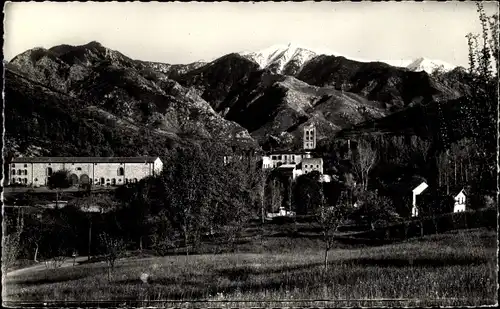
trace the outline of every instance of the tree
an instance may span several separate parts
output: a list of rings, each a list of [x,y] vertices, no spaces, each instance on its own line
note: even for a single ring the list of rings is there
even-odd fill
[[[361,221],[367,222],[370,226],[373,231],[378,225],[383,226],[399,217],[395,210],[391,199],[387,197],[378,195],[377,192],[365,191],[358,198],[358,202],[359,206],[353,213],[353,217]]]
[[[124,230],[129,233],[138,243],[139,251],[143,249],[143,238],[148,235],[150,230],[150,223],[151,213],[153,205],[151,200],[152,196],[150,192],[151,190],[155,190],[155,180],[151,177],[147,177],[137,183],[119,187],[115,192],[115,196],[121,203],[121,207],[118,212],[120,223],[125,226]]]
[[[496,149],[497,143],[498,131],[496,122],[499,117],[497,108],[498,100],[498,80],[499,64],[498,60],[499,52],[498,39],[499,29],[498,31],[499,21],[498,14],[487,16],[481,2],[476,3],[482,30],[480,35],[470,33],[466,36],[469,49],[469,82],[471,91],[466,94],[469,104],[466,108],[466,115],[468,120],[472,125],[472,134],[475,144],[475,150],[479,156],[478,165],[479,172],[477,182],[485,186],[494,182],[495,176]]]
[[[311,172],[311,173],[302,175],[297,178],[294,184],[293,189],[293,199],[296,213],[302,215],[315,213],[316,209],[321,206],[323,196],[322,195],[322,187],[319,181],[320,176],[319,172]]]
[[[112,279],[111,278],[111,272],[114,268],[116,260],[121,257],[125,250],[125,244],[122,239],[113,236],[105,232],[100,235],[99,239],[103,249],[105,258],[107,263],[108,275],[108,280]]]
[[[367,191],[368,186],[368,182],[370,170],[372,169],[375,164],[377,158],[377,154],[376,150],[371,147],[370,143],[364,140],[359,140],[357,147],[357,155],[355,159],[354,166],[355,171],[362,183],[362,188]]]
[[[325,274],[328,269],[328,254],[334,243],[334,238],[339,226],[345,221],[352,210],[352,207],[349,203],[346,194],[342,194],[340,198],[335,206],[330,206],[327,204],[322,191],[319,191],[319,199],[320,203],[318,208],[317,208],[315,217],[319,224],[321,229],[324,245],[324,262]]]
[[[69,188],[72,185],[70,179],[70,172],[67,170],[62,169],[64,170],[59,170],[53,173],[48,179],[48,187],[52,190],[56,190],[56,208],[58,207],[60,192],[63,189]]]

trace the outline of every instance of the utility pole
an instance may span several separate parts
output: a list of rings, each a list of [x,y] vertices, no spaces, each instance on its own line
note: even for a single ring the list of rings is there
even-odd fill
[[[91,246],[92,228],[92,215],[90,210],[92,209],[92,187],[90,187],[89,196],[90,203],[88,211],[89,221],[89,225],[88,244],[88,259],[90,262],[91,256]]]

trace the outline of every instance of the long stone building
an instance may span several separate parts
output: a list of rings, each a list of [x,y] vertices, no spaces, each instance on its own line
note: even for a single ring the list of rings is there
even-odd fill
[[[113,186],[136,182],[143,178],[161,173],[163,168],[163,164],[159,157],[17,157],[12,160],[9,167],[9,185],[18,184],[37,187],[47,185],[49,177],[58,170],[68,170],[70,174],[70,179],[73,185],[88,184],[95,186]]]

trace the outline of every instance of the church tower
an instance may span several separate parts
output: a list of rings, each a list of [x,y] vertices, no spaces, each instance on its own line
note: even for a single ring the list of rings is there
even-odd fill
[[[316,148],[316,130],[314,124],[310,124],[312,125],[306,126],[304,127],[303,146],[304,150],[312,150]]]

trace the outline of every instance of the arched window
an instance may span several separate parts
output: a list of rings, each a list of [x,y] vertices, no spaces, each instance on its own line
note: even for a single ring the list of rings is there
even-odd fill
[[[12,175],[16,175],[16,170],[14,169],[12,169]]]
[[[124,174],[124,168],[123,167],[119,167],[118,170],[117,176],[118,175],[119,176],[123,176]]]
[[[28,175],[28,172],[26,168],[24,171],[24,175]]]
[[[47,175],[50,176],[52,175],[53,171],[51,167],[48,167],[47,170]]]
[[[22,175],[22,170],[20,169],[18,169],[17,173],[18,171],[18,175]]]
[[[111,183],[113,184],[111,185],[116,185],[116,180],[117,179],[113,178]]]

